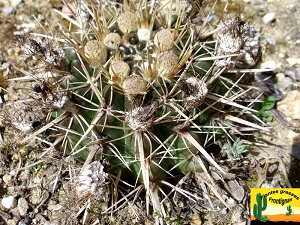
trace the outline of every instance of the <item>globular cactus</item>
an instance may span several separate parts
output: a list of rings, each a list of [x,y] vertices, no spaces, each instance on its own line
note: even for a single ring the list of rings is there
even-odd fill
[[[34,76],[37,83],[33,91],[43,110],[49,112],[42,126],[26,138],[43,135],[48,130],[48,142],[52,143],[50,147],[63,150],[64,154],[69,157],[74,156],[86,166],[95,160],[107,159],[111,165],[109,172],[112,178],[121,175],[121,180],[132,185],[142,184],[146,191],[147,213],[151,198],[154,211],[159,211],[164,218],[166,213],[159,201],[161,181],[173,176],[175,169],[181,173],[208,171],[209,165],[217,168],[224,175],[224,171],[204,148],[221,139],[235,140],[243,134],[243,127],[254,129],[265,129],[254,123],[255,119],[252,115],[251,101],[247,93],[251,90],[251,86],[239,85],[241,77],[236,74],[227,72],[227,67],[233,68],[236,63],[231,63],[239,53],[238,68],[244,64],[247,69],[255,65],[258,54],[252,54],[252,60],[248,56],[249,46],[239,46],[245,37],[248,41],[254,36],[251,43],[259,46],[258,34],[239,20],[226,23],[217,36],[217,43],[211,31],[205,31],[205,26],[198,29],[189,20],[190,15],[184,13],[190,1],[149,1],[143,0],[135,3],[126,1],[122,4],[111,1],[105,1],[99,4],[82,1],[64,6],[73,8],[71,17],[59,12],[63,36],[54,47],[44,47],[39,37],[28,38],[30,44],[22,47],[28,53],[37,55],[46,66],[41,67],[52,76]],[[224,41],[230,36],[237,39],[231,51]],[[257,205],[255,215],[261,216],[261,211],[267,206]],[[240,35],[230,28],[230,25],[242,30]],[[253,35],[247,36],[249,28]]]
[[[257,204],[254,204],[253,211],[253,213],[254,217],[258,219],[258,220],[263,222],[266,221],[266,217],[262,217],[262,211],[264,211],[267,207],[267,197],[265,196],[262,197],[261,193],[258,193],[256,196],[256,200]]]

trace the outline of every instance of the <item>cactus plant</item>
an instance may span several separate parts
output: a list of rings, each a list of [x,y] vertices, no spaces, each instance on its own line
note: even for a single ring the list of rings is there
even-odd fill
[[[263,218],[262,214],[262,210],[263,212],[267,207],[267,200],[266,196],[264,196],[262,197],[261,193],[258,193],[256,196],[256,200],[257,204],[254,204],[253,209],[253,213],[254,217],[258,219],[259,221],[264,222],[268,220],[268,219],[265,215]]]
[[[29,75],[36,83],[33,93],[35,101],[42,112],[47,112],[47,118],[23,140],[48,134],[47,141],[51,148],[62,150],[67,158],[74,157],[83,163],[83,170],[93,161],[106,158],[110,164],[109,173],[111,177],[135,187],[139,185],[145,189],[145,196],[148,214],[150,201],[154,212],[159,212],[162,217],[166,217],[166,211],[160,201],[162,192],[161,184],[176,187],[165,179],[179,173],[183,176],[188,173],[209,172],[209,165],[217,168],[222,176],[225,172],[207,151],[206,147],[220,140],[235,142],[244,133],[243,128],[264,129],[264,124],[256,124],[255,110],[251,109],[252,101],[248,94],[253,87],[239,83],[243,77],[228,69],[253,67],[259,57],[259,35],[249,23],[241,21],[239,17],[223,25],[221,32],[214,35],[204,25],[195,29],[195,25],[188,21],[189,16],[185,11],[188,1],[171,1],[167,4],[163,1],[148,1],[144,0],[135,3],[126,1],[122,4],[112,1],[104,1],[100,4],[81,1],[64,7],[72,7],[73,16],[68,16],[58,11],[63,38],[59,38],[50,45],[46,45],[40,36],[19,37],[24,53],[34,54],[41,64],[37,73]],[[258,203],[255,207],[255,215],[261,218],[261,212],[267,206]],[[233,47],[227,44],[227,40],[237,39]],[[247,44],[252,43],[251,53]],[[162,223],[162,218],[156,218]]]
[[[290,205],[286,207],[288,208],[287,209],[286,216],[290,216],[292,212],[292,209]]]

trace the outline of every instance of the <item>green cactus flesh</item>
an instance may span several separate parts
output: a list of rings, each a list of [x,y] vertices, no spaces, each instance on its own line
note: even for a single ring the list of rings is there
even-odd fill
[[[52,107],[47,128],[53,128],[49,140],[53,142],[53,147],[63,148],[66,155],[76,156],[78,160],[85,162],[88,158],[101,159],[106,158],[111,163],[110,172],[116,176],[120,171],[125,182],[142,183],[149,194],[150,183],[157,183],[173,175],[173,170],[182,173],[207,171],[208,165],[216,166],[223,174],[224,172],[206,151],[206,147],[211,145],[222,139],[236,140],[243,132],[243,127],[254,129],[264,129],[256,124],[252,113],[251,100],[248,94],[252,88],[245,84],[239,85],[240,75],[225,71],[231,65],[221,66],[215,65],[223,57],[229,61],[235,58],[231,56],[216,57],[216,49],[218,45],[211,34],[207,35],[195,31],[189,22],[184,22],[182,16],[185,10],[178,5],[177,12],[173,12],[170,6],[166,16],[147,1],[141,1],[142,3],[135,7],[131,4],[120,5],[120,9],[116,10],[108,5],[109,10],[102,9],[100,4],[98,9],[86,3],[82,3],[87,12],[93,12],[92,19],[84,24],[66,21],[74,28],[72,29],[62,24],[65,41],[63,47],[65,55],[61,60],[67,65],[51,71],[57,75],[51,77],[52,90],[44,94],[45,97],[62,93],[68,100],[59,107]],[[140,20],[138,26],[142,26],[150,32],[149,39],[145,42],[133,24],[126,28],[124,21],[117,20],[123,12],[128,10],[134,12]],[[118,49],[104,48],[103,44],[106,36],[114,32],[119,33],[121,42]],[[267,207],[265,198],[258,197],[254,209],[255,218],[261,218],[261,212]],[[107,52],[86,52],[84,47],[91,39]],[[171,44],[154,36],[163,29],[167,29],[173,37]],[[129,67],[129,74],[121,74],[127,70],[112,69],[111,65],[118,61],[126,62]],[[139,77],[139,82],[125,85],[126,81],[131,76]],[[34,133],[35,136],[41,134],[47,129],[43,127]],[[132,174],[134,178],[128,181],[128,174]],[[92,153],[94,147],[99,150]],[[98,58],[107,55],[106,59]]]

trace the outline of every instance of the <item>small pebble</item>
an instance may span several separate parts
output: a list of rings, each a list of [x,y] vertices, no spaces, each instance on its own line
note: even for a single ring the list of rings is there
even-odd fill
[[[296,69],[295,69],[292,67],[286,67],[284,72],[285,74],[285,76],[290,77],[293,81],[294,82],[297,80],[296,76],[297,72]]]
[[[24,219],[20,221],[19,221],[18,225],[27,225]]]
[[[7,225],[17,225],[18,220],[15,218],[13,219],[11,219],[7,220]]]
[[[276,164],[271,164],[273,165],[269,165],[268,170],[268,174],[269,176],[273,176],[278,170],[278,165]]]
[[[286,41],[288,41],[292,39],[290,35],[287,35],[285,38]]]
[[[48,205],[47,209],[51,211],[57,211],[62,209],[64,207],[62,205],[58,204],[54,205]]]
[[[290,117],[294,119],[300,119],[300,92],[296,90],[293,90],[288,93],[284,100],[280,101],[277,105],[277,109],[288,117]]]
[[[267,24],[271,22],[275,19],[275,13],[273,12],[269,13],[268,12],[265,16],[264,15],[262,19],[264,24]]]
[[[261,69],[276,69],[277,67],[277,65],[275,61],[267,61],[261,64]]]
[[[266,181],[259,187],[262,188],[274,188],[274,185],[267,181]]]
[[[200,215],[198,213],[194,213],[196,214],[193,214],[192,219],[193,224],[198,225],[202,225],[202,221]]]
[[[17,203],[16,198],[13,196],[7,196],[9,197],[4,197],[1,202],[2,205],[7,209],[11,209],[15,207]]]
[[[58,223],[56,221],[52,222],[47,221],[43,224],[46,225],[58,225]]]
[[[286,76],[282,73],[277,73],[276,76],[277,82],[281,82],[281,80]]]
[[[112,31],[110,32],[117,33],[121,36],[122,36],[122,32],[119,28],[115,28],[110,30]]]
[[[293,84],[293,82],[291,78],[290,77],[286,77],[286,76],[282,78],[278,84],[278,88],[282,91],[285,91],[287,88],[292,86]]]
[[[283,152],[283,148],[280,146],[277,147],[277,152],[278,154],[282,154]]]
[[[296,68],[295,73],[295,79],[298,81],[300,81],[300,68]]]
[[[275,46],[277,42],[276,41],[274,38],[271,38],[265,37],[265,39],[268,43],[269,44]]]
[[[293,66],[297,64],[300,65],[300,58],[287,58],[286,60],[290,66]]]
[[[28,203],[25,198],[21,197],[22,198],[19,198],[18,202],[18,206],[19,212],[21,216],[25,216],[27,212],[29,207]]]
[[[8,174],[5,174],[2,179],[3,179],[3,180],[5,184],[9,184],[12,180],[12,176]]]
[[[38,223],[39,221],[39,224],[43,224],[47,221],[42,215],[38,213],[38,214],[35,215],[35,219]]]
[[[10,6],[14,8],[18,6],[22,1],[23,0],[11,0],[10,2]]]

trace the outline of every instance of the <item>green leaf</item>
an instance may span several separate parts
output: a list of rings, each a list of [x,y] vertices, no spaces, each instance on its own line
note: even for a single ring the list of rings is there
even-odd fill
[[[276,101],[274,96],[270,95],[271,96],[266,97],[263,103],[262,104],[262,110],[265,111],[269,110],[273,108],[274,108]]]
[[[264,115],[265,114],[263,117],[263,121],[266,122],[271,122],[273,119],[273,115],[270,113],[266,113],[265,111]]]

